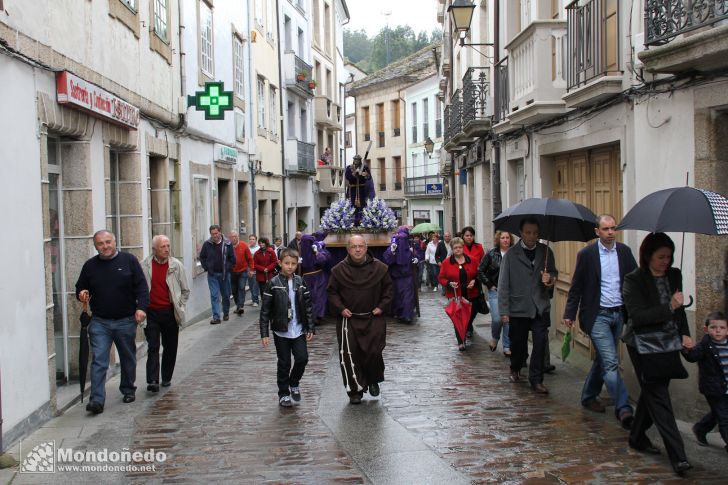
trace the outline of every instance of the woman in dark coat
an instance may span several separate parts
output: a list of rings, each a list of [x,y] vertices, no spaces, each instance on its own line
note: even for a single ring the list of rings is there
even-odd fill
[[[636,413],[629,437],[629,447],[651,454],[659,454],[645,433],[654,423],[663,440],[671,463],[676,473],[681,474],[693,467],[687,461],[682,439],[676,424],[668,387],[671,379],[687,378],[687,372],[681,363],[680,351],[695,346],[689,334],[687,319],[683,305],[681,270],[671,267],[673,263],[674,243],[665,233],[652,233],[645,238],[640,248],[639,268],[625,276],[623,287],[623,299],[629,319],[623,338],[625,342],[641,387]]]
[[[477,269],[478,266],[475,261],[464,253],[464,243],[462,239],[456,237],[451,240],[452,253],[450,257],[443,260],[438,277],[439,282],[445,290],[448,299],[458,296],[462,296],[471,302],[478,296],[478,291],[476,287]],[[461,339],[456,330],[456,335],[459,351],[465,351],[465,341]],[[471,311],[475,312],[474,305]]]

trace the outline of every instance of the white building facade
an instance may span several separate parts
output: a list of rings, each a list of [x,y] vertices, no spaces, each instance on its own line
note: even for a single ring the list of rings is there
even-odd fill
[[[281,10],[279,17],[281,28],[280,52],[281,60],[281,84],[284,88],[282,92],[283,137],[285,141],[285,158],[286,176],[284,182],[284,190],[286,194],[286,214],[288,231],[292,234],[297,230],[309,231],[315,226],[316,174],[316,157],[313,130],[313,116],[314,78],[311,56],[311,2],[302,0],[278,1]]]
[[[728,105],[728,50],[725,46],[726,27],[719,24],[724,17],[715,11],[698,12],[695,4],[677,13],[679,22],[661,16],[670,9],[668,1],[655,0],[647,10],[644,1],[628,2],[601,0],[539,2],[522,0],[511,2],[482,2],[478,5],[465,42],[494,44],[487,52],[493,60],[480,58],[480,49],[460,45],[446,12],[451,1],[439,3],[438,15],[445,27],[440,87],[445,104],[445,147],[448,158],[444,170],[456,188],[451,201],[456,226],[468,223],[482,229],[482,241],[490,241],[492,218],[505,208],[529,197],[560,197],[582,203],[597,213],[611,213],[618,219],[642,197],[659,189],[689,185],[728,194],[728,177],[717,161],[728,157],[725,144],[718,141],[727,128],[725,110]],[[671,234],[682,260],[684,292],[695,296],[696,304],[687,311],[694,337],[702,336],[702,321],[710,310],[725,309],[726,243],[722,239],[691,235]],[[560,323],[577,252],[584,244],[564,242],[554,245],[559,272],[552,314],[552,336],[559,338],[566,330]],[[469,106],[468,87],[473,69],[483,68],[493,101],[491,116],[481,121]],[[691,379],[676,383],[675,389],[685,397],[677,406],[678,414],[690,420],[703,410],[703,402],[694,395],[696,372],[691,370]],[[637,256],[644,232],[626,231],[620,235]],[[587,335],[576,331],[577,348],[588,354],[591,344]],[[630,391],[635,392],[637,387],[630,363],[623,359]],[[483,211],[478,210],[478,194],[490,185],[490,209],[483,197]],[[491,122],[491,128],[479,133],[475,127]],[[481,158],[489,170],[478,173]],[[706,71],[713,71],[708,84]]]
[[[437,75],[433,75],[404,89],[404,98],[406,107],[405,130],[407,146],[406,151],[404,193],[408,208],[406,224],[415,225],[425,222],[436,223],[440,228],[444,228],[445,218],[443,199],[443,180],[440,174],[440,149],[442,145],[443,123],[442,118],[443,114],[442,103],[437,95],[439,90]]]
[[[5,283],[1,285],[0,300],[8,312],[0,324],[0,356],[3,443],[10,443],[72,404],[78,396],[79,303],[75,297],[75,282],[85,261],[95,254],[92,239],[93,232],[107,227],[116,233],[118,247],[141,258],[149,252],[151,237],[157,230],[169,234],[177,255],[184,252],[185,243],[180,236],[179,186],[159,182],[180,176],[180,151],[175,127],[180,125],[179,101],[181,96],[178,32],[178,1],[154,2],[147,0],[110,0],[98,2],[6,2],[0,20],[0,99],[4,115],[0,117],[0,156],[9,171],[0,183],[3,205],[14,209],[6,212],[4,227],[22,235],[14,252],[4,264]]]
[[[221,81],[233,97],[233,111],[227,111],[223,120],[206,120],[204,111],[198,111],[191,107],[186,110],[186,123],[180,131],[180,145],[183,163],[179,183],[190,188],[182,191],[181,206],[184,226],[191,229],[192,238],[187,238],[182,251],[189,275],[206,279],[198,260],[203,242],[209,238],[209,225],[219,224],[225,234],[234,231],[245,233],[251,230],[252,218],[249,160],[250,102],[252,85],[250,77],[249,23],[248,12],[244,5],[238,5],[228,2],[210,2],[206,0],[183,0],[183,26],[184,96],[204,90],[207,82]],[[203,290],[206,285],[203,280],[199,285]]]

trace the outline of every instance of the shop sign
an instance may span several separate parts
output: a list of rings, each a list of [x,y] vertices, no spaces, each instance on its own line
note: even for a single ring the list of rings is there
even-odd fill
[[[86,81],[67,71],[60,71],[56,75],[57,103],[81,110],[92,115],[120,125],[135,129],[138,127],[140,119],[140,109],[91,83]]]
[[[193,95],[188,95],[188,107],[195,107],[197,111],[203,111],[206,120],[223,120],[225,116],[225,111],[233,110],[233,95],[232,91],[225,91],[223,82],[206,82],[205,87],[203,91],[198,91]]]
[[[217,143],[214,145],[215,161],[226,163],[235,164],[237,163],[238,153],[237,149],[221,144]]]

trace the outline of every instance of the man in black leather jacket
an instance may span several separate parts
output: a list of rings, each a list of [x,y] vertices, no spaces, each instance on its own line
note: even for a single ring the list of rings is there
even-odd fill
[[[277,377],[279,404],[284,407],[292,406],[291,400],[298,402],[301,398],[299,383],[303,375],[308,359],[307,346],[306,342],[312,340],[315,330],[315,323],[312,315],[313,309],[309,290],[300,276],[295,274],[298,265],[299,253],[293,249],[287,248],[281,251],[280,273],[268,282],[263,292],[260,316],[260,330],[262,347],[266,348],[269,344],[269,326],[273,331],[277,357]],[[291,369],[291,354],[295,360]]]

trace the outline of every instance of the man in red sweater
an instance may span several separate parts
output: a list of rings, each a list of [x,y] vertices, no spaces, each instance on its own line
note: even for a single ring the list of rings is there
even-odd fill
[[[246,293],[246,286],[248,279],[253,277],[254,271],[253,257],[247,243],[239,240],[239,234],[235,231],[229,232],[229,238],[235,254],[236,263],[231,272],[231,283],[232,293],[236,306],[236,313],[241,316],[244,312],[244,305]]]
[[[186,305],[190,291],[184,268],[180,261],[171,256],[171,246],[169,238],[163,235],[155,235],[152,240],[152,254],[142,261],[141,266],[149,288],[150,302],[147,313],[147,322],[144,331],[148,344],[146,369],[147,391],[158,392],[160,381],[160,366],[159,362],[160,338],[163,349],[161,371],[161,386],[166,387],[170,386],[176,361],[179,327],[184,324]]]

